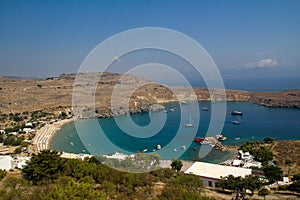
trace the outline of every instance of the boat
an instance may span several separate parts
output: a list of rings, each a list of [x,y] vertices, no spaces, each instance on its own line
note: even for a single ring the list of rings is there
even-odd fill
[[[208,144],[213,148],[217,145],[214,144]]]
[[[204,111],[208,111],[209,110],[208,107],[202,107],[201,110]]]
[[[171,112],[175,112],[175,109],[172,108],[168,110]]]
[[[227,139],[227,137],[226,137],[221,134],[217,134],[216,136],[217,140],[222,141],[228,140]]]
[[[191,121],[191,114],[189,117],[189,123],[185,124],[185,127],[192,127],[193,125]]]
[[[231,122],[234,123],[232,124],[238,125],[242,122],[239,120],[235,120]]]
[[[234,140],[240,140],[240,137],[235,137]]]
[[[156,147],[157,150],[160,150],[161,149],[161,145],[158,144]]]
[[[74,143],[72,142],[69,143],[71,144],[69,145],[74,146]]]
[[[184,146],[180,147],[184,150],[186,149],[186,146]]]
[[[181,104],[187,104],[187,102],[186,101],[182,101]]]
[[[194,140],[195,143],[199,143],[204,141],[205,139],[206,138],[196,137]]]
[[[175,152],[178,150],[175,148],[172,150]]]
[[[167,110],[163,110],[164,113],[168,113],[168,111]]]
[[[144,149],[143,152],[147,152],[148,150],[149,149]]]
[[[201,142],[200,143],[200,144],[205,145],[211,144],[209,141],[205,140]]]
[[[235,110],[231,112],[231,115],[242,115],[244,114],[240,111]]]

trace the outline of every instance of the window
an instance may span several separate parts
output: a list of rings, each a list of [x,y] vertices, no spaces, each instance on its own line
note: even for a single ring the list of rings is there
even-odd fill
[[[208,185],[209,187],[213,187],[212,181],[208,181]]]

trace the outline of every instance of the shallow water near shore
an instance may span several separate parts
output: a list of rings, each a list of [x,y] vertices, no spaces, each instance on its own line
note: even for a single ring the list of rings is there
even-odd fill
[[[125,153],[142,151],[147,149],[147,152],[152,152],[159,143],[163,148],[167,147],[161,155],[162,159],[170,159],[179,157],[184,160],[199,160],[198,153],[201,145],[192,142],[185,137],[188,133],[194,137],[205,137],[210,121],[211,115],[211,111],[200,111],[200,120],[198,129],[195,128],[179,127],[180,117],[187,118],[183,120],[188,121],[188,114],[181,115],[179,103],[169,103],[165,105],[169,109],[175,109],[175,112],[168,112],[166,122],[161,130],[155,135],[145,138],[134,137],[127,134],[121,129],[117,125],[114,118],[106,119],[87,119],[77,121],[77,128],[80,127],[80,137],[78,134],[74,122],[69,123],[63,126],[56,134],[53,138],[50,145],[52,149],[69,152],[78,153],[107,154],[114,154],[116,151]],[[269,108],[246,102],[227,102],[227,112],[222,134],[228,138],[223,144],[232,145],[237,145],[249,140],[258,140],[262,141],[266,137],[271,137],[277,140],[300,140],[300,109],[276,108]],[[146,126],[150,123],[150,118],[157,120],[162,120],[165,113],[162,112],[138,114],[118,117],[118,120],[125,121],[131,118],[134,122],[140,126]],[[221,152],[217,150],[213,150],[206,156],[200,160],[213,163],[219,163],[233,156],[233,152]],[[103,142],[105,141],[99,138],[98,127],[94,127],[95,123],[100,124],[103,131],[111,143]],[[243,112],[243,116],[237,117],[230,114],[232,110],[238,110]],[[199,102],[199,107],[211,107],[210,102]],[[168,145],[174,139],[175,135],[179,131],[184,132],[176,141]],[[235,120],[240,120],[240,124],[236,125],[231,122]],[[180,105],[184,107],[189,105]],[[185,150],[182,146],[186,146]],[[113,148],[116,146],[120,148]]]

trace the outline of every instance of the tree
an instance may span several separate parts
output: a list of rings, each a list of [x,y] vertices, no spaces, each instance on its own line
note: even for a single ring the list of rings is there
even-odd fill
[[[199,200],[211,200],[212,198],[201,196],[200,194],[204,186],[202,180],[197,176],[189,174],[177,174],[177,177],[171,179],[170,184],[168,184],[166,188],[163,190],[162,194],[159,199],[167,200],[170,199],[177,199],[182,200],[186,199]]]
[[[286,165],[288,165],[288,174],[290,174],[290,167],[293,163],[292,160],[288,159],[286,159],[285,162]]]
[[[268,137],[266,138],[264,138],[264,143],[268,143],[269,144],[273,142],[274,140],[274,138]]]
[[[6,171],[5,170],[1,170],[0,168],[0,182],[6,175]]]
[[[253,153],[253,154],[255,158],[255,160],[262,162],[266,162],[265,163],[269,161],[272,161],[273,159],[273,153],[269,150],[264,147],[260,147],[258,150],[254,150]]]
[[[33,155],[29,161],[27,161],[27,165],[22,169],[22,174],[25,179],[33,182],[33,184],[36,184],[42,181],[52,181],[57,178],[58,178],[61,172],[63,172],[63,165],[65,161],[64,159],[60,158],[60,154],[56,151],[53,151],[45,150],[40,153],[36,155]]]
[[[263,188],[259,190],[258,193],[259,196],[263,196],[265,200],[265,196],[266,196],[270,193],[268,189],[264,188]]]
[[[223,190],[226,189],[232,190],[236,192],[236,195],[237,197],[240,192],[242,195],[246,195],[245,194],[246,189],[249,189],[252,193],[253,194],[255,190],[257,190],[261,188],[262,184],[258,176],[249,175],[244,178],[240,177],[235,177],[232,175],[227,176],[229,177],[224,177],[216,183],[217,188],[218,187],[221,187]]]
[[[293,191],[300,193],[300,173],[298,173],[294,175],[293,178],[293,183],[287,187],[288,190]]]
[[[262,186],[263,184],[259,177],[258,176],[248,175],[243,179],[245,189],[249,189],[252,193],[252,196],[255,190],[259,190]]]
[[[14,150],[14,154],[18,154],[22,152],[22,147],[19,147]]]
[[[183,165],[181,160],[176,160],[172,162],[171,165],[172,169],[177,171],[178,173],[180,171]]]
[[[204,186],[203,182],[198,176],[190,174],[186,174],[182,175],[183,174],[178,174],[176,178],[171,179],[170,185],[171,185],[183,188],[184,189],[189,192],[196,192],[200,193],[202,190]]]
[[[82,182],[80,183],[74,181],[76,180],[72,179],[65,184],[59,184],[54,186],[49,193],[48,193],[41,199],[60,200],[64,200],[73,199],[77,200],[82,199],[94,199],[105,200],[105,194],[100,191],[94,190],[91,184]]]
[[[268,165],[264,167],[263,170],[264,173],[266,178],[268,179],[270,184],[275,183],[277,181],[281,180],[283,175],[282,172],[283,174],[283,172],[280,167],[279,167],[272,165]]]

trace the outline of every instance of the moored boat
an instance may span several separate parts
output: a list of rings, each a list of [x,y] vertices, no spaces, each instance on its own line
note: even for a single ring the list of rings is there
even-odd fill
[[[227,137],[226,137],[221,134],[217,134],[216,136],[217,140],[222,141],[228,140],[227,139]]]
[[[208,107],[202,107],[201,110],[204,111],[208,111],[209,110]]]
[[[241,123],[240,120],[236,120],[232,121],[233,124],[238,125]]]
[[[161,149],[161,145],[158,144],[156,147],[157,150],[160,150]]]
[[[242,115],[244,114],[240,111],[235,110],[231,112],[231,115]]]
[[[186,101],[182,101],[181,104],[187,104],[187,102]]]
[[[185,124],[185,127],[192,127],[193,126],[191,118],[191,114],[189,117],[189,123]]]
[[[204,141],[205,139],[206,138],[196,137],[194,140],[195,143],[200,143]]]

